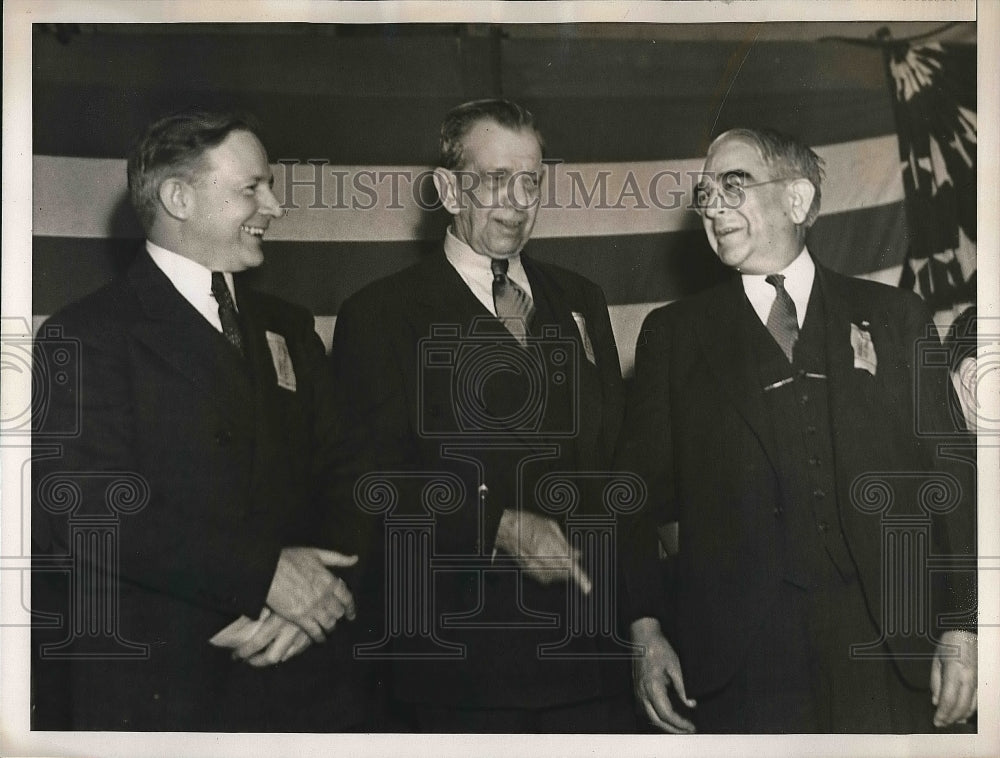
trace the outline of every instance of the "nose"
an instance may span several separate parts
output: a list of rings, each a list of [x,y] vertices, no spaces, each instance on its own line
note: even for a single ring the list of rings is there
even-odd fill
[[[709,202],[702,210],[702,215],[708,219],[713,219],[720,215],[724,214],[726,209],[723,204],[717,201],[717,199],[713,198]]]
[[[285,210],[280,204],[270,187],[264,187],[261,191],[259,197],[259,204],[258,211],[262,214],[270,216],[274,218],[282,218],[285,214]]]
[[[529,210],[538,200],[538,193],[536,181],[532,176],[523,173],[514,176],[510,184],[507,194],[507,204],[519,210]]]
[[[727,209],[727,203],[718,187],[714,185],[709,185],[698,190],[696,197],[696,207],[698,212],[703,218],[712,219],[724,213]]]

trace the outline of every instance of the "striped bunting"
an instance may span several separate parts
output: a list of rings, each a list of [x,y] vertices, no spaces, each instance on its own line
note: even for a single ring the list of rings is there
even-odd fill
[[[273,223],[266,237],[270,241],[307,242],[379,242],[416,240],[428,235],[422,218],[437,201],[428,166],[344,166],[292,163],[273,165],[276,196],[289,211],[286,218]],[[689,210],[691,188],[703,163],[701,158],[688,160],[620,163],[550,163],[533,239],[666,233],[701,228],[699,218]],[[141,229],[127,207],[125,159],[35,156],[33,160],[33,230],[39,236],[90,238],[142,237]],[[895,136],[890,135],[816,148],[828,167],[823,189],[823,214],[832,214],[898,202],[904,198]]]
[[[722,272],[709,248],[697,216],[689,208],[691,183],[703,161],[690,160],[551,164],[536,228],[528,250],[537,258],[570,268],[602,284],[607,296],[624,372],[632,371],[635,341],[643,317],[653,308],[710,285]],[[345,298],[372,280],[399,270],[438,246],[449,216],[428,211],[434,187],[415,199],[409,179],[430,171],[422,166],[338,166],[324,165],[274,164],[275,191],[284,206],[294,206],[284,219],[273,222],[267,236],[267,263],[249,275],[252,284],[308,306],[317,316],[317,329],[329,348],[337,310]],[[124,159],[37,155],[33,159],[34,227],[34,292],[36,313],[48,313],[96,288],[127,265],[143,236],[127,201]],[[822,213],[811,233],[810,244],[824,263],[849,275],[898,270],[906,244],[896,137],[889,135],[816,148],[827,164]],[[74,276],[65,277],[67,259],[72,260]]]
[[[129,263],[143,236],[125,197],[125,154],[131,137],[154,115],[193,104],[211,108],[240,107],[261,116],[279,197],[291,212],[268,229],[265,265],[245,275],[251,285],[308,306],[328,347],[342,301],[365,285],[438,250],[449,216],[427,208],[437,201],[429,177],[441,116],[458,102],[500,91],[532,109],[545,136],[549,173],[528,255],[578,271],[604,287],[624,369],[630,371],[637,332],[648,310],[708,287],[724,275],[689,204],[691,184],[711,136],[736,125],[771,126],[795,134],[826,159],[822,212],[807,240],[818,260],[842,273],[894,283],[908,243],[894,121],[881,55],[875,50],[819,42],[741,39],[672,40],[673,27],[644,27],[634,40],[619,32],[611,39],[575,37],[553,27],[552,35],[520,36],[514,26],[499,40],[475,34],[458,38],[454,27],[425,25],[398,36],[387,27],[286,29],[280,34],[250,26],[235,35],[207,25],[165,31],[155,25],[126,31],[98,27],[63,46],[40,26],[33,36],[33,309],[39,318],[99,287]]]

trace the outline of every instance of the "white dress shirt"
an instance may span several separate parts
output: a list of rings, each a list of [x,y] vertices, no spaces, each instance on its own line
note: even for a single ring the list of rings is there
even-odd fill
[[[457,238],[449,228],[446,233],[444,249],[447,260],[454,267],[471,291],[490,313],[496,316],[492,285],[494,277],[491,268],[491,258],[477,253],[469,246]],[[508,278],[524,290],[528,296],[533,296],[519,254],[509,259]]]
[[[186,257],[163,248],[147,240],[146,248],[155,264],[168,278],[181,295],[221,334],[223,330],[219,314],[219,305],[211,291],[211,271],[200,264]],[[224,276],[235,306],[236,299],[232,273],[225,271]]]
[[[784,285],[795,306],[798,326],[802,329],[815,276],[815,265],[806,247],[784,270],[775,273],[785,276]],[[776,288],[765,281],[766,275],[753,275],[741,274],[743,286],[749,301],[762,322],[766,326],[771,309],[776,297]]]

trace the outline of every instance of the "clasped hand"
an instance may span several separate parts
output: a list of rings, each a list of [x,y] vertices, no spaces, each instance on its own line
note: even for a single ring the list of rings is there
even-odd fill
[[[233,656],[256,666],[267,666],[286,660],[301,652],[314,642],[324,642],[326,633],[333,630],[338,620],[345,617],[352,621],[356,615],[354,597],[344,581],[330,572],[329,567],[353,566],[357,561],[357,555],[347,556],[335,551],[309,547],[291,547],[282,550],[266,601],[271,613],[265,617],[259,629],[242,645],[234,650]]]

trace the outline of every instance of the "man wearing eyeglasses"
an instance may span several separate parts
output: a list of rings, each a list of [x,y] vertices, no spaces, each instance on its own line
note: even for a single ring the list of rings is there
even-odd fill
[[[711,246],[734,276],[700,295],[652,312],[643,325],[636,351],[635,383],[618,448],[616,467],[642,475],[650,492],[646,512],[632,526],[621,547],[632,638],[647,651],[634,667],[636,696],[653,726],[671,733],[892,732],[929,731],[968,721],[976,706],[975,578],[927,571],[927,556],[974,556],[974,472],[937,454],[935,440],[917,436],[915,419],[949,430],[946,371],[933,374],[917,363],[914,349],[928,338],[931,315],[914,294],[836,274],[815,261],[805,235],[819,213],[822,177],[819,156],[794,140],[772,131],[737,129],[721,134],[710,146],[694,199]],[[657,565],[656,526],[677,522],[677,545],[668,580]],[[928,506],[927,487],[957,484],[936,508]],[[897,560],[904,549],[913,551],[908,566]]]

